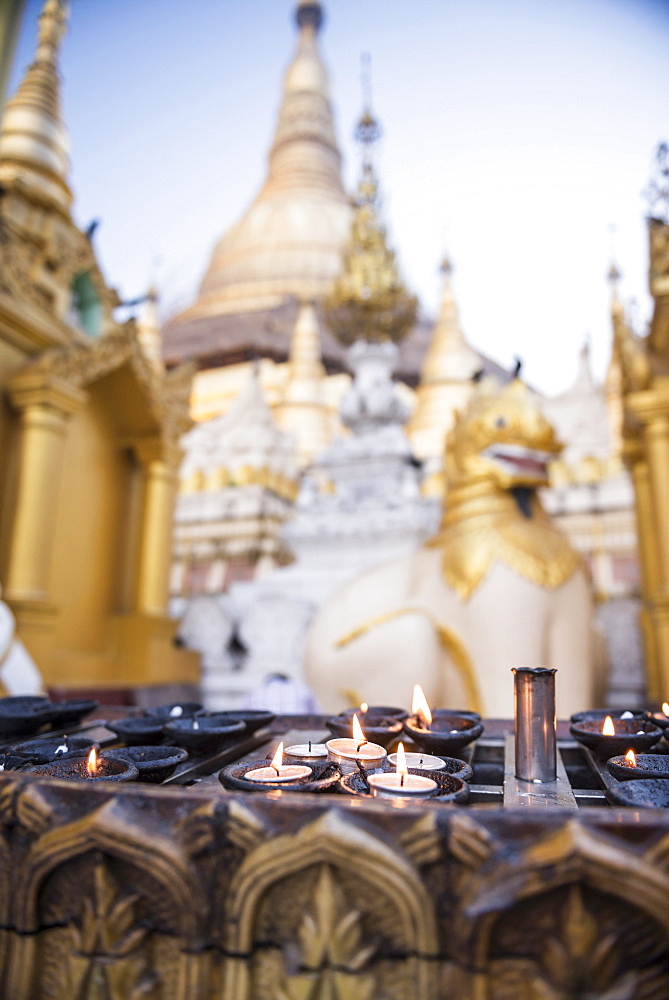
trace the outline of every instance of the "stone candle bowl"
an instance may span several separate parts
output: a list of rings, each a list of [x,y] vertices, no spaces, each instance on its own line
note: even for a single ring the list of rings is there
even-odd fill
[[[107,728],[111,730],[125,743],[129,745],[143,745],[159,743],[163,741],[163,729],[165,724],[163,719],[159,717],[153,717],[142,716],[111,720],[106,723]]]
[[[351,718],[355,713],[364,729],[363,721],[370,717],[393,717],[402,720],[408,717],[408,712],[402,708],[380,705],[382,706],[373,705],[368,707],[367,712],[362,712],[359,707],[346,709],[338,714],[339,716]]]
[[[129,781],[136,780],[138,776],[138,770],[136,766],[126,761],[113,759],[99,754],[97,761],[97,771],[94,777],[88,777],[87,767],[88,751],[78,751],[63,758],[41,764],[27,765],[23,770],[29,773],[57,779],[70,780],[78,780],[94,782],[107,781]]]
[[[183,701],[148,707],[143,712],[145,717],[161,719],[163,723],[175,719],[188,718],[203,710],[203,705],[200,703]],[[182,709],[181,714],[177,715],[171,713],[178,708]]]
[[[665,735],[665,739],[669,739],[669,718],[660,711],[656,712],[649,712],[645,713],[645,717],[648,721],[662,729]]]
[[[262,727],[270,725],[276,717],[274,713],[264,710],[240,709],[214,713],[204,711],[197,713],[197,718],[215,715],[220,719],[227,719],[234,722],[241,721],[245,722],[246,732],[249,736]]]
[[[449,713],[435,715],[429,727],[425,728],[423,723],[417,723],[416,717],[410,717],[403,722],[404,733],[417,745],[427,753],[439,756],[449,756],[459,751],[465,746],[480,736],[483,731],[483,724],[468,716]]]
[[[135,765],[138,770],[138,780],[143,782],[156,783],[163,781],[173,773],[178,765],[188,758],[188,751],[182,748],[171,746],[157,746],[153,745],[141,746],[136,745],[130,747],[109,749],[103,752],[103,758],[127,761]]]
[[[669,808],[669,778],[655,778],[652,779],[631,780],[614,785],[606,790],[605,795],[612,804],[640,808]]]
[[[24,758],[24,761],[36,764],[46,763],[53,760],[57,760],[93,746],[95,741],[83,734],[59,737],[49,735],[15,744],[10,747],[10,752]],[[63,745],[67,747],[66,751],[59,753],[55,752]]]
[[[577,712],[571,715],[570,720],[571,723],[579,723],[586,720],[600,720],[603,722],[607,716],[611,716],[612,720],[621,719],[622,715],[630,715],[634,719],[643,720],[647,718],[647,711],[640,709],[614,709],[600,708]]]
[[[402,720],[396,717],[372,715],[371,711],[358,716],[366,739],[371,743],[375,743],[387,749],[392,742],[402,734]],[[352,714],[347,716],[341,715],[326,719],[326,725],[334,738],[352,738]]]
[[[53,707],[49,699],[38,696],[17,696],[0,698],[0,738],[11,738],[15,736],[23,736],[34,733],[44,725],[51,722],[54,716]]]
[[[602,733],[603,719],[597,719],[587,719],[570,725],[570,732],[575,739],[592,750],[599,757],[607,759],[626,752],[631,749],[637,754],[647,751],[662,737],[662,730],[646,720],[634,719],[624,720],[612,718],[616,734],[607,736]]]
[[[164,733],[179,745],[187,748],[193,754],[211,754],[222,750],[225,746],[238,740],[246,733],[246,726],[244,721],[240,720],[233,722],[229,717],[216,714],[208,716],[202,716],[174,719],[164,724],[163,729]]]
[[[66,701],[52,702],[51,706],[53,713],[52,726],[59,729],[77,725],[88,715],[97,708],[99,704],[97,700],[93,699],[71,699]]]
[[[637,754],[635,765],[631,765],[624,755],[612,757],[607,762],[607,767],[612,776],[618,780],[625,781],[641,779],[669,778],[669,755],[659,754]]]
[[[414,768],[408,768],[408,773],[429,778],[437,783],[437,788],[428,795],[418,797],[398,795],[403,801],[414,804],[420,804],[428,800],[441,803],[453,802],[465,805],[469,800],[469,785],[461,778],[443,771],[431,771]],[[347,794],[372,798],[368,783],[358,771],[343,776],[338,789]]]
[[[5,771],[10,771],[20,769],[24,767],[29,763],[25,758],[12,753],[4,751],[0,751],[0,775]]]
[[[316,764],[312,762],[306,762],[312,769],[312,774],[288,783],[282,782],[257,782],[245,778],[245,774],[251,770],[268,766],[270,758],[260,761],[252,761],[238,762],[228,765],[222,769],[218,778],[227,789],[254,792],[280,791],[287,792],[326,792],[330,790],[336,790],[341,779],[341,769],[337,763],[330,761]]]

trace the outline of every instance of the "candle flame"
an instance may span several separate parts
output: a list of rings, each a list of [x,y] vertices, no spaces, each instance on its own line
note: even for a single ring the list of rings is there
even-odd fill
[[[360,710],[363,714],[367,712],[369,707],[367,702],[362,702],[360,706]]]
[[[363,732],[359,721],[356,715],[354,713],[352,720],[352,734],[356,745],[361,745],[364,743],[368,742]]]
[[[631,766],[636,766],[636,758],[633,750],[631,748],[625,756],[626,760],[630,763]]]
[[[615,728],[611,716],[606,716],[602,728],[602,735],[615,735]]]
[[[663,702],[662,705],[662,713],[667,716],[669,717],[669,702]]]
[[[271,762],[271,767],[276,770],[280,771],[283,762],[282,758],[283,758],[284,743],[282,741],[278,747],[276,752]]]
[[[87,759],[87,771],[88,775],[92,777],[96,774],[98,765],[96,748],[92,747],[90,751],[89,755]]]
[[[429,726],[432,721],[432,715],[428,703],[421,686],[417,683],[414,687],[412,703],[412,715],[417,717]]]
[[[399,742],[396,754],[396,774],[407,774],[408,772],[404,747],[402,742]]]

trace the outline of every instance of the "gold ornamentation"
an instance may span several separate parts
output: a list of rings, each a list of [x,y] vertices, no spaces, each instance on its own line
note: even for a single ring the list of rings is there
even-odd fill
[[[564,535],[550,522],[534,492],[536,488],[547,484],[547,461],[562,449],[551,426],[541,413],[527,388],[517,379],[502,388],[495,379],[484,379],[472,397],[466,412],[457,415],[454,427],[447,437],[446,450],[447,487],[441,530],[428,544],[443,552],[443,574],[447,583],[465,601],[487,575],[495,561],[501,562],[539,586],[552,589],[560,586],[579,568],[580,560]],[[521,513],[513,489],[527,490],[525,513]]]
[[[298,933],[300,968],[304,970],[291,975],[287,974],[275,994],[276,1000],[372,1000],[377,983],[373,974],[363,972],[375,950],[375,944],[364,944],[361,911],[348,903],[343,892],[333,879],[332,868],[322,864],[311,902],[311,909],[304,913]]]
[[[66,975],[58,976],[60,986],[51,995],[54,1000],[151,1000],[158,997],[158,975],[149,967],[148,956],[142,947],[146,942],[148,930],[138,923],[135,908],[140,896],[136,894],[124,894],[100,859],[94,868],[92,892],[83,898],[79,920],[68,924],[69,946],[69,960],[62,965]]]
[[[358,340],[375,342],[387,340],[399,341],[408,333],[415,321],[418,300],[408,293],[400,277],[394,253],[387,245],[385,230],[379,218],[378,183],[371,163],[365,163],[354,206],[354,215],[349,243],[344,253],[343,271],[322,303],[325,322],[342,343],[351,344]]]

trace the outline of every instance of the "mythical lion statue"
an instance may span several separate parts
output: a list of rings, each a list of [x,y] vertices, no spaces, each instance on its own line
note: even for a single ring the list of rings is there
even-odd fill
[[[414,682],[422,685],[432,705],[475,709],[494,717],[513,717],[512,666],[543,665],[557,668],[557,708],[560,716],[591,706],[593,695],[591,592],[580,558],[542,508],[536,489],[547,484],[547,464],[562,448],[526,386],[517,377],[504,386],[490,377],[479,382],[464,413],[457,414],[453,429],[447,437],[445,458],[447,489],[440,532],[412,554],[372,569],[341,588],[319,611],[307,639],[307,679],[326,710],[336,710],[363,699],[369,703],[407,705]]]

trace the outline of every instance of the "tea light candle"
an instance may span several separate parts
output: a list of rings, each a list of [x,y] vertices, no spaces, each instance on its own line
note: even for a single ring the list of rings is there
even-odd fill
[[[427,754],[422,754],[418,752],[405,753],[406,765],[410,768],[417,768],[425,770],[441,770],[445,769],[445,763],[443,759],[439,757]],[[396,766],[397,762],[397,754],[393,753],[388,756],[388,760],[391,765]]]
[[[373,770],[380,767],[387,755],[386,750],[380,745],[367,741],[361,728],[357,716],[353,714],[352,721],[352,738],[338,738],[327,741],[328,759],[337,762],[340,766],[343,773],[351,773],[357,769],[357,760],[367,770]]]
[[[244,778],[255,782],[276,783],[287,783],[296,781],[302,778],[306,778],[312,774],[312,768],[306,765],[283,765],[283,743],[280,743],[275,755],[270,765],[266,767],[251,769],[244,774]]]
[[[373,774],[367,777],[372,795],[380,797],[395,797],[399,796],[428,797],[438,788],[437,782],[430,778],[420,775],[409,774],[403,745],[400,741],[396,757],[396,772]]]
[[[310,740],[308,743],[292,745],[285,749],[284,753],[286,758],[324,760],[328,758],[328,751],[326,745],[322,743],[312,743]]]

